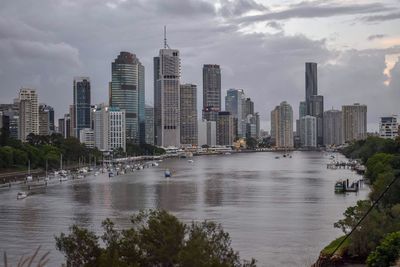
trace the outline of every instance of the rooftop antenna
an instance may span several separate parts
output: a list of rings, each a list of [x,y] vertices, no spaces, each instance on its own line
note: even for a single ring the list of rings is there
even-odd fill
[[[166,30],[166,25],[164,25],[164,49],[169,48],[170,48],[167,43]]]

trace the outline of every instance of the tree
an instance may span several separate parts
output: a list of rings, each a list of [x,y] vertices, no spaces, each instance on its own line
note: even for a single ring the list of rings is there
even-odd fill
[[[251,138],[246,138],[246,142],[247,148],[251,149],[255,149],[257,147],[258,143],[256,139],[254,138],[249,137]]]
[[[191,266],[210,267],[237,267],[241,266],[250,267],[255,266],[255,260],[241,262],[239,254],[231,248],[231,240],[228,233],[224,232],[221,225],[211,222],[193,223],[189,226],[181,222],[174,216],[165,211],[155,210],[149,210],[133,215],[131,219],[132,227],[124,230],[116,230],[113,222],[107,218],[102,224],[104,232],[101,238],[104,243],[104,247],[100,247],[98,242],[100,238],[93,233],[83,228],[76,226],[71,227],[69,235],[62,234],[56,238],[58,249],[64,254],[68,264],[72,266],[98,266],[102,267],[111,266],[121,267],[136,266],[187,267]]]

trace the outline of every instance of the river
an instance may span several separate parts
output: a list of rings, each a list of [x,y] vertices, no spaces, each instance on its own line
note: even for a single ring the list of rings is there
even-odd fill
[[[34,191],[32,195],[23,200],[16,200],[16,194],[22,188],[0,189],[0,251],[6,251],[13,264],[18,257],[25,253],[32,253],[39,244],[44,251],[51,250],[49,266],[59,266],[64,257],[55,248],[54,236],[67,231],[69,226],[76,223],[96,231],[100,230],[101,221],[108,217],[113,219],[119,227],[129,226],[129,216],[134,212],[144,208],[162,208],[172,212],[179,218],[187,222],[204,219],[217,221],[231,234],[233,248],[240,252],[241,257],[246,259],[255,258],[258,262],[258,266],[309,266],[314,262],[322,248],[342,233],[333,227],[333,223],[342,218],[342,214],[348,206],[355,204],[357,200],[366,198],[369,191],[366,187],[358,193],[334,194],[335,181],[342,178],[359,179],[358,175],[348,170],[331,170],[326,168],[330,156],[323,152],[292,152],[292,158],[282,158],[281,153],[261,152],[225,155],[194,157],[194,163],[188,163],[186,159],[166,159],[157,167],[148,168],[126,175],[117,176],[110,179],[105,174],[96,177],[92,176],[81,180],[70,181]],[[167,167],[173,172],[173,177],[168,179],[164,178],[164,171]],[[344,160],[343,156],[337,154],[337,159]]]

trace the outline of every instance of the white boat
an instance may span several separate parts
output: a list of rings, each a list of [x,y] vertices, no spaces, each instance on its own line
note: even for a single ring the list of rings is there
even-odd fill
[[[83,179],[85,177],[83,175],[79,174],[77,177],[77,179]]]
[[[18,192],[17,195],[17,200],[20,200],[25,198],[29,195],[25,192],[21,191],[22,192]]]
[[[166,169],[164,174],[166,178],[172,177],[170,176],[172,175],[169,169]]]
[[[189,158],[188,163],[194,163],[194,161],[190,159]]]
[[[223,154],[227,155],[231,155],[231,153],[230,152],[226,152]]]
[[[94,174],[94,176],[98,176],[99,174],[99,172],[97,170]]]
[[[27,175],[26,180],[26,181],[31,182],[29,181],[33,181],[33,176],[31,175]]]

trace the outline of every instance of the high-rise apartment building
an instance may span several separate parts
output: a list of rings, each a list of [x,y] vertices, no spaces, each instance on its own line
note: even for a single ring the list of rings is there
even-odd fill
[[[293,143],[293,111],[291,106],[285,100],[271,112],[271,137],[272,141],[276,147],[283,148],[292,148],[294,144]]]
[[[379,134],[381,138],[390,139],[395,139],[398,135],[399,128],[399,124],[397,118],[398,117],[394,115],[392,116],[382,117],[380,118],[379,129]]]
[[[211,64],[204,64],[203,67],[203,119],[210,121],[216,121],[217,119],[218,112],[221,111],[221,71],[219,65]]]
[[[27,88],[21,88],[19,94],[19,139],[26,142],[26,137],[31,133],[38,135],[39,133],[39,113],[38,96],[36,90]]]
[[[197,107],[197,86],[193,84],[181,84],[180,87],[180,140],[181,144],[197,145],[198,141],[198,132]]]
[[[338,110],[333,110],[333,109],[324,112],[324,143],[326,146],[330,146],[335,145],[335,146],[342,145],[343,143],[343,131],[342,112]]]
[[[154,108],[150,106],[146,106],[145,109],[145,143],[148,144],[154,145]]]
[[[221,145],[230,146],[233,144],[234,133],[233,124],[233,117],[230,112],[226,111],[223,111],[218,113],[218,118],[216,126],[217,128],[217,135],[216,142],[217,140],[217,145]]]
[[[344,142],[348,142],[356,140],[361,140],[367,137],[367,105],[361,105],[358,103],[356,103],[352,105],[346,105],[342,106],[342,118],[343,124]]]
[[[155,144],[159,146],[167,147],[169,146],[180,147],[180,66],[179,50],[167,48],[166,43],[164,49],[160,49],[159,56],[154,58],[154,104],[155,126]]]
[[[127,142],[138,144],[144,142],[145,126],[144,118],[145,100],[145,69],[135,54],[127,52],[120,52],[120,53],[111,65],[112,77],[110,84],[110,98],[109,102],[111,107],[117,107],[122,110],[125,110],[126,116],[126,134]]]
[[[126,115],[125,110],[115,107],[111,107],[101,104],[96,109],[93,113],[94,121],[94,139],[95,145],[99,150],[106,151],[110,151],[121,148],[126,152],[126,131],[125,127],[126,123],[125,118]]]
[[[306,108],[306,114],[311,116],[316,117],[317,123],[317,145],[323,145],[323,119],[324,105],[323,96],[318,94],[318,90],[317,67],[317,63],[309,62],[305,62],[305,90],[306,98],[305,96]]]
[[[317,145],[317,121],[315,117],[308,115],[304,116],[300,119],[300,139],[301,145],[302,147],[311,148],[315,148]]]
[[[80,130],[86,128],[90,128],[91,124],[90,118],[91,106],[91,86],[89,77],[74,77],[73,86],[73,107],[72,105],[73,112],[71,113],[72,131],[73,131],[72,136],[79,138],[80,134],[79,135]]]

